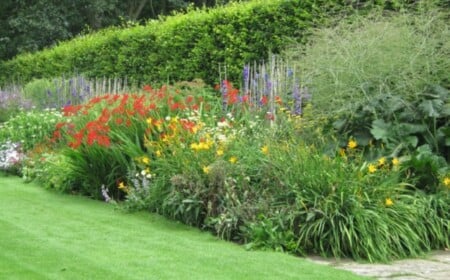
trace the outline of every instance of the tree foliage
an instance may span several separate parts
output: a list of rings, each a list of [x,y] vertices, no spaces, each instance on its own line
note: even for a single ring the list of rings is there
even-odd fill
[[[175,10],[184,9],[190,5],[199,6],[212,6],[229,2],[229,0],[111,0],[80,0],[76,1],[68,0],[2,0],[0,4],[0,47],[0,60],[7,60],[18,54],[26,52],[33,52],[55,44],[59,41],[67,40],[81,33],[93,31],[113,25],[118,25],[127,21],[140,21],[168,14]]]

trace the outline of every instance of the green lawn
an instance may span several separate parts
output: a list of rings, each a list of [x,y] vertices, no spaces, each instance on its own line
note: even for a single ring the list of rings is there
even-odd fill
[[[34,184],[25,184],[17,177],[0,177],[0,279],[189,279],[365,279],[350,273],[311,263],[303,259],[276,252],[245,251],[241,246],[227,242],[218,240],[211,235],[148,213],[138,213],[128,214],[118,210],[112,205],[82,197],[58,194],[45,190]]]

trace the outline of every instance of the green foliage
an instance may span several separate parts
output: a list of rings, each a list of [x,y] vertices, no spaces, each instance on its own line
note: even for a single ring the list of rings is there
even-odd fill
[[[313,91],[313,107],[315,111],[327,117],[330,122],[329,130],[337,132],[344,147],[348,137],[353,136],[362,147],[371,144],[382,145],[386,148],[385,152],[393,156],[407,154],[422,145],[428,145],[434,153],[449,160],[449,92],[450,86],[448,77],[450,46],[445,38],[449,36],[449,28],[445,12],[436,10],[427,10],[427,12],[409,13],[384,17],[374,14],[366,18],[357,18],[351,23],[340,24],[336,27],[321,30],[302,54],[297,50],[287,51],[292,55],[298,55],[299,67],[305,72],[305,82]]]
[[[56,86],[51,80],[47,79],[36,79],[26,84],[23,89],[24,97],[32,101],[33,105],[39,108],[46,108],[46,106],[49,102],[48,98],[49,92],[56,92]]]
[[[67,40],[75,36],[108,27],[120,25],[127,26],[137,25],[140,21],[151,18],[157,18],[162,15],[166,15],[175,10],[185,9],[189,3],[196,6],[213,6],[220,3],[214,0],[189,1],[183,0],[161,0],[155,1],[141,0],[137,1],[133,0],[126,1],[110,0],[88,0],[66,1],[37,0],[32,2],[21,0],[3,0],[0,12],[0,34],[0,60],[10,59],[19,54],[41,50],[47,47],[51,47],[62,41]],[[222,5],[229,0],[222,0]]]
[[[193,10],[185,14],[180,14],[155,21],[149,21],[146,26],[138,26],[127,29],[114,29],[104,30],[96,34],[85,35],[69,42],[59,44],[57,47],[33,54],[23,54],[12,60],[1,63],[1,85],[15,79],[26,82],[34,78],[50,78],[64,74],[72,75],[73,71],[85,74],[89,77],[129,77],[130,80],[142,83],[187,80],[199,77],[212,84],[218,76],[219,63],[227,65],[227,71],[230,79],[237,80],[240,76],[242,64],[265,57],[270,52],[279,52],[286,43],[288,38],[294,37],[303,42],[310,28],[324,20],[324,11],[320,10],[312,1],[265,1],[261,0],[248,3],[234,4],[222,8],[206,10]]]
[[[0,144],[7,141],[20,142],[24,152],[28,151],[38,144],[49,140],[52,136],[53,132],[55,129],[55,124],[62,119],[62,114],[55,110],[47,110],[43,111],[34,111],[26,112],[22,111],[0,126]]]

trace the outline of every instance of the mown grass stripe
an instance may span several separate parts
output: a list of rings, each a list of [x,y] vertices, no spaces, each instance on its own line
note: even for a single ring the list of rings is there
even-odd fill
[[[218,240],[211,235],[148,213],[137,213],[129,214],[116,210],[114,206],[80,197],[59,194],[47,191],[34,184],[23,184],[20,179],[11,177],[0,177],[0,279],[363,279],[348,272],[317,265],[300,258],[274,252],[246,251],[238,245]]]

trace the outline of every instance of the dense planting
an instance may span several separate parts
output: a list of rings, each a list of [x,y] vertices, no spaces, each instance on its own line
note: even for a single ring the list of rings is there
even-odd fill
[[[3,157],[10,153],[24,157],[12,161],[26,179],[39,181],[47,187],[73,193],[80,193],[109,202],[116,202],[124,209],[145,209],[213,232],[223,238],[246,244],[249,249],[263,247],[300,254],[316,253],[330,256],[379,261],[418,255],[432,249],[449,247],[450,220],[449,115],[449,85],[445,71],[448,65],[448,51],[446,14],[430,10],[425,16],[414,14],[360,20],[353,17],[353,25],[345,23],[320,31],[309,47],[288,56],[289,64],[273,59],[263,65],[244,65],[241,91],[225,79],[213,90],[200,81],[178,83],[155,88],[148,86],[132,93],[99,95],[76,104],[67,103],[54,127],[35,142],[28,140],[34,126],[21,131],[25,150],[17,151],[15,129],[34,117],[21,114],[5,123],[0,130],[0,142],[5,143]]]

